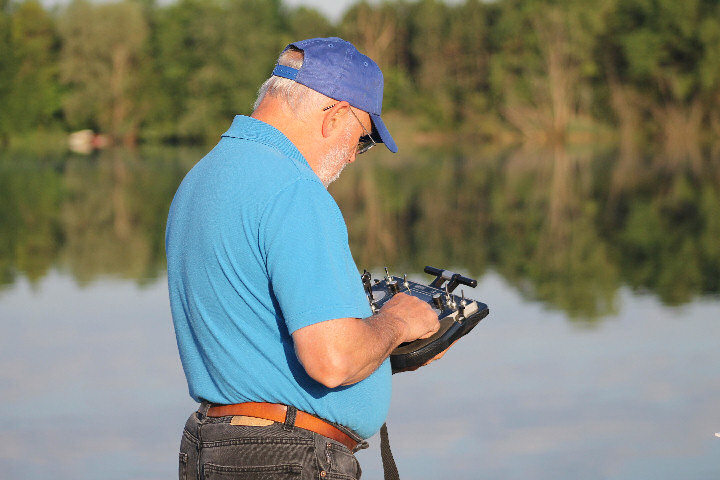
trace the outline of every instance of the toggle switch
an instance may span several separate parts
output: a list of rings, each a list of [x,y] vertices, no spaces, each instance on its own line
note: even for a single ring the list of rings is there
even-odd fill
[[[432,296],[432,301],[435,306],[438,310],[443,310],[443,296],[441,293],[437,293]]]
[[[465,291],[461,290],[461,300],[458,306],[457,305],[458,315],[457,317],[459,321],[460,320],[464,318],[464,313],[467,303],[464,296],[464,292]]]

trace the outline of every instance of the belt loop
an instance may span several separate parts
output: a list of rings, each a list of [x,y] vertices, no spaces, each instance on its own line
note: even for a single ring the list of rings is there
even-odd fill
[[[287,431],[293,431],[297,413],[297,408],[293,406],[287,406],[286,418],[284,424],[283,429]]]
[[[209,409],[211,408],[212,404],[209,402],[203,400],[200,405],[199,410],[198,408],[199,419],[202,420],[206,417]]]

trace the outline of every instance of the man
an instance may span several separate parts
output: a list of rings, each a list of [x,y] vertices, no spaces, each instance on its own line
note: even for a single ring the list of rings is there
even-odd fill
[[[214,473],[236,478],[317,478],[341,474],[346,478],[359,478],[360,470],[352,451],[382,426],[390,401],[390,352],[401,343],[433,334],[439,327],[437,316],[426,303],[405,294],[398,294],[373,316],[349,249],[345,222],[326,188],[358,154],[381,142],[394,153],[398,150],[381,118],[383,76],[377,64],[340,38],[310,39],[289,45],[281,55],[270,79],[262,85],[252,117],[237,116],[216,147],[190,171],[178,189],[170,209],[166,233],[170,301],[180,355],[192,397],[202,405],[188,420],[181,441],[180,478],[212,478]]]

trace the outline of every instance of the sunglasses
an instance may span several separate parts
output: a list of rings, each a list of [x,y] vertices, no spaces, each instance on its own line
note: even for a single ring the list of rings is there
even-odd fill
[[[363,131],[364,135],[359,138],[357,147],[356,148],[356,154],[359,155],[366,152],[378,144],[373,140],[373,139],[370,133],[366,129],[351,107],[349,107],[351,112],[361,126]],[[334,107],[337,103],[328,106],[322,109],[326,111]]]

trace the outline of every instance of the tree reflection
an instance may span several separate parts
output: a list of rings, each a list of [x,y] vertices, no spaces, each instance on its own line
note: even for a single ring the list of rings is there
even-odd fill
[[[636,164],[637,172],[625,171],[640,179],[633,188],[616,189],[615,209],[608,212],[607,239],[614,249],[624,280],[635,288],[648,289],[655,292],[668,304],[683,304],[698,294],[717,293],[720,286],[720,251],[717,240],[720,233],[720,199],[718,193],[720,186],[716,162],[699,161],[695,155],[683,154],[650,167],[648,162]]]
[[[565,311],[570,318],[597,319],[617,312],[617,291],[624,284],[656,292],[666,304],[688,303],[694,296],[719,292],[720,261],[718,236],[720,225],[720,187],[716,163],[703,158],[700,176],[689,176],[683,172],[698,173],[698,160],[694,154],[685,154],[684,161],[648,162],[627,152],[570,151],[556,147],[541,151],[521,150],[484,157],[476,153],[434,153],[395,162],[387,158],[358,162],[332,190],[347,217],[353,251],[360,267],[387,265],[419,272],[426,263],[464,270],[479,278],[487,268],[495,269],[528,298]]]
[[[94,157],[69,157],[56,164],[14,159],[0,159],[0,239],[0,267],[2,286],[11,284],[19,272],[34,281],[42,277],[53,267],[69,271],[78,282],[85,284],[103,276],[118,276],[143,282],[162,273],[165,267],[163,235],[166,215],[174,191],[187,168],[187,163],[166,155],[141,160],[137,152],[123,150],[107,150]]]
[[[503,209],[493,214],[493,219],[499,222],[498,228],[503,228],[502,217],[511,213],[523,226],[520,235],[508,231],[505,242],[518,242],[523,255],[517,255],[502,264],[511,271],[506,275],[523,285],[530,283],[531,287],[525,289],[531,297],[566,311],[571,318],[598,318],[615,312],[614,297],[619,282],[617,270],[609,258],[606,246],[600,238],[595,224],[598,205],[593,196],[593,157],[588,153],[572,153],[558,147],[551,150],[535,153],[519,151],[512,156],[503,172],[504,188],[500,187],[500,192],[514,192],[516,199],[525,198],[524,204],[518,206],[517,201],[498,206]],[[500,251],[504,250],[504,245],[498,244]]]
[[[395,272],[419,273],[426,264],[448,268],[479,278],[492,268],[528,298],[564,312],[572,319],[600,319],[617,311],[617,293],[623,285],[656,293],[667,304],[684,304],[699,295],[720,293],[720,166],[716,154],[696,151],[676,157],[640,155],[634,149],[573,151],[560,148],[490,152],[466,151],[458,147],[454,152],[426,150],[393,156],[385,152],[370,155],[353,165],[331,188],[346,218],[353,252],[359,268],[376,269],[386,265]],[[164,227],[169,204],[182,177],[202,155],[201,151],[158,150],[106,150],[94,156],[53,159],[0,158],[0,286],[11,285],[20,274],[35,282],[55,267],[68,272],[82,285],[106,276],[116,276],[142,283],[164,274]]]
[[[44,162],[24,158],[12,163],[0,159],[0,288],[13,282],[18,273],[23,273],[33,284],[45,275],[57,256],[63,240],[62,228],[59,223],[59,211],[62,195],[62,184],[60,176],[52,161]]]
[[[110,273],[125,278],[141,278],[152,270],[157,270],[158,258],[152,255],[151,242],[143,232],[140,210],[144,205],[143,196],[146,191],[142,188],[144,173],[138,166],[137,157],[121,150],[110,150],[100,155],[91,163],[83,159],[70,162],[66,170],[65,179],[68,195],[62,209],[62,223],[67,233],[61,261],[79,282],[86,283],[104,274]]]

